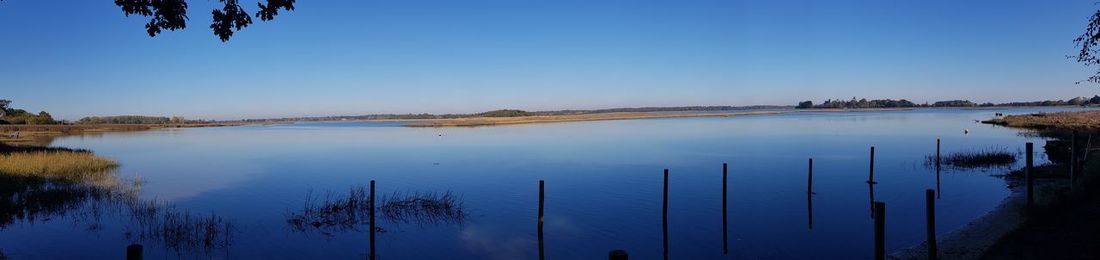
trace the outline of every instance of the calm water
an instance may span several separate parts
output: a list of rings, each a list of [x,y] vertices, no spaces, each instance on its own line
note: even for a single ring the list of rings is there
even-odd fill
[[[782,258],[871,258],[873,225],[870,215],[870,197],[887,203],[887,250],[912,246],[923,241],[924,189],[936,188],[935,171],[922,165],[925,155],[934,154],[936,137],[943,138],[943,153],[999,146],[1017,153],[1028,140],[1042,148],[1043,140],[1021,136],[1015,130],[974,123],[998,112],[1013,114],[1067,109],[1024,108],[987,110],[936,109],[878,112],[809,112],[758,116],[608,121],[469,128],[407,128],[385,123],[351,122],[163,130],[66,137],[52,142],[56,146],[90,149],[123,164],[117,171],[124,179],[140,179],[139,200],[172,204],[173,210],[198,217],[218,216],[231,227],[210,238],[167,239],[165,235],[141,236],[132,212],[91,201],[36,218],[15,220],[0,230],[0,251],[17,259],[122,258],[129,243],[144,243],[146,257],[153,259],[198,258],[347,259],[364,258],[368,249],[368,228],[363,224],[294,228],[287,219],[302,212],[307,200],[322,201],[327,197],[347,196],[349,189],[376,181],[379,195],[395,192],[449,192],[460,196],[464,218],[379,218],[377,249],[381,259],[538,259],[537,222],[538,180],[545,180],[545,256],[551,259],[601,259],[612,249],[626,249],[634,259],[660,259],[662,255],[662,169],[670,168],[669,247],[671,259]],[[943,172],[936,230],[942,234],[960,227],[996,206],[1009,192],[1003,180],[989,176],[1005,169]],[[729,162],[729,255],[723,255],[721,163]],[[876,146],[876,184],[872,195],[867,184],[869,146]],[[815,162],[812,210],[807,205],[806,163],[811,156]]]

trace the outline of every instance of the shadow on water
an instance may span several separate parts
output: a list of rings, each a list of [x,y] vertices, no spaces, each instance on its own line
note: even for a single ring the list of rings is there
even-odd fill
[[[112,170],[101,174],[88,174],[96,178],[78,181],[32,176],[20,176],[0,173],[0,231],[17,224],[43,223],[67,217],[75,223],[86,225],[89,232],[105,232],[103,222],[109,219],[121,223],[123,236],[133,243],[159,245],[181,256],[197,254],[213,255],[220,250],[228,251],[232,230],[230,223],[215,215],[200,216],[179,210],[167,203],[139,199],[137,195],[140,190],[140,182],[121,180]]]
[[[354,186],[346,193],[327,192],[323,199],[319,199],[310,192],[302,209],[297,211],[288,211],[286,215],[287,224],[294,232],[317,232],[324,236],[331,237],[340,232],[360,232],[364,225],[367,225],[370,217],[370,196],[364,186]],[[462,225],[467,217],[461,197],[450,191],[444,192],[395,192],[379,197],[377,209],[378,217],[395,227],[404,224],[410,224],[419,226],[453,224]],[[375,232],[384,233],[388,230],[381,227],[376,227]]]

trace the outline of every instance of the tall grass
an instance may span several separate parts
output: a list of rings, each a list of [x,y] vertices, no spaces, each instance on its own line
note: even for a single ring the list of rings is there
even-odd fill
[[[111,173],[107,171],[119,165],[111,160],[99,157],[89,152],[79,151],[37,151],[35,152],[19,152],[4,154],[0,154],[0,174],[19,176],[30,176],[79,182],[102,179]]]

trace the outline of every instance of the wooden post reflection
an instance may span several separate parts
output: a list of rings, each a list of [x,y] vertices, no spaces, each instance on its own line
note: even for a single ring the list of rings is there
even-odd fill
[[[874,210],[875,201],[874,184],[868,184],[869,188],[869,192],[870,212],[870,216],[873,220],[876,216],[875,215],[875,208]]]
[[[808,162],[808,175],[807,198],[807,203],[808,225],[808,229],[811,230],[813,229],[813,205],[812,198],[814,193],[812,188],[813,186],[813,160],[811,157]]]

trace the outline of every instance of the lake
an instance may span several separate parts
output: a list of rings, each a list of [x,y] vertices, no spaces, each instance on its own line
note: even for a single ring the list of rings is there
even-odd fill
[[[62,137],[53,141],[52,146],[90,149],[121,164],[117,172],[126,182],[135,183],[133,199],[158,204],[158,212],[171,212],[169,219],[154,223],[200,223],[203,233],[148,232],[132,203],[111,203],[111,196],[77,196],[66,204],[21,217],[13,212],[0,232],[0,251],[17,259],[123,258],[127,244],[142,243],[147,258],[276,259],[362,259],[368,254],[370,230],[363,212],[342,212],[340,208],[317,209],[328,201],[361,198],[355,191],[375,180],[378,195],[391,203],[377,217],[376,247],[379,259],[539,259],[538,227],[539,180],[545,180],[544,255],[550,259],[605,259],[611,249],[625,249],[633,259],[662,259],[664,248],[662,228],[663,169],[669,169],[668,198],[668,250],[670,259],[782,259],[797,258],[864,259],[873,257],[872,199],[887,203],[887,251],[913,246],[924,241],[924,191],[937,187],[935,169],[924,165],[925,157],[935,154],[936,139],[941,137],[943,154],[999,147],[1021,155],[1014,168],[1022,167],[1024,142],[1037,142],[1037,164],[1045,162],[1042,138],[1023,135],[1018,130],[976,123],[998,113],[1014,114],[1070,110],[1077,108],[1000,108],[996,109],[926,109],[868,112],[800,112],[772,115],[579,122],[466,128],[410,128],[383,122],[315,122],[279,125],[175,129]],[[993,175],[1006,173],[1005,168],[965,170],[952,169],[941,172],[936,229],[941,235],[961,227],[997,206],[1010,192],[1004,180]],[[728,255],[723,253],[722,163],[728,163]],[[870,146],[876,148],[874,191],[867,184]],[[807,159],[814,158],[813,197],[807,200]],[[342,209],[365,209],[360,203]]]

